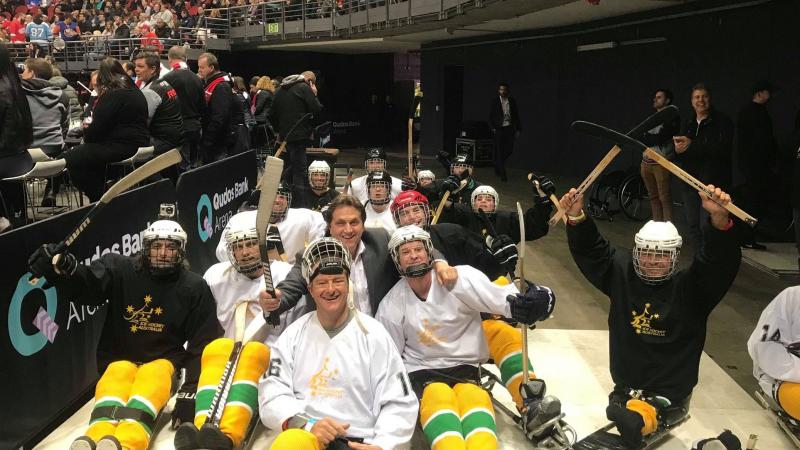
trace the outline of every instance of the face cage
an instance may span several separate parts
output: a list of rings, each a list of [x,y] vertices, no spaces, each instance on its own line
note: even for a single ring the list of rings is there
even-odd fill
[[[256,247],[258,244],[258,238],[244,238],[228,243],[227,248],[227,254],[230,262],[237,271],[242,274],[247,275],[254,273],[262,267],[262,261],[259,253],[257,252],[256,257],[250,258],[240,262],[240,261],[236,259],[234,250],[237,245],[241,245],[252,241]]]
[[[283,221],[286,217],[288,213],[289,208],[291,207],[292,195],[290,192],[278,191],[276,198],[281,196],[285,198],[287,205],[284,211],[277,211],[273,208],[270,218],[270,223],[278,223]]]
[[[327,171],[321,170],[317,170],[309,173],[309,184],[313,189],[317,189],[319,190],[324,189],[329,186],[330,178],[330,173]],[[313,174],[319,174],[321,173],[325,175],[325,179],[322,186],[316,186],[312,178]]]
[[[168,239],[156,237],[155,238],[145,239],[143,241],[142,261],[144,267],[148,268],[153,275],[162,275],[174,273],[181,267],[185,258],[185,242],[175,239]],[[168,263],[152,262],[150,254],[151,252],[151,245],[158,240],[165,240],[178,243],[179,245],[174,260]]]
[[[367,188],[368,195],[370,203],[374,205],[383,205],[389,203],[391,199],[391,184],[387,182],[381,181],[373,182],[368,183]],[[386,189],[386,198],[378,200],[373,200],[370,192],[371,188],[376,185],[384,185]]]
[[[400,220],[402,212],[408,208],[412,208],[416,206],[422,208],[424,215],[424,223],[412,223],[422,228],[429,226],[431,218],[430,209],[428,204],[423,202],[410,202],[403,205],[396,209],[393,213],[393,218],[397,227],[400,227],[412,224],[401,224],[401,220]]]
[[[473,166],[467,164],[453,163],[455,164],[451,164],[450,170],[450,174],[452,175],[456,175],[454,169],[459,167],[464,169],[465,171],[469,171],[471,177],[471,171],[473,167]]]
[[[427,273],[433,269],[432,242],[428,239],[417,239],[406,241],[395,247],[390,249],[390,254],[401,277],[408,277],[412,278],[424,276]],[[410,266],[404,270],[401,268],[399,249],[402,245],[417,241],[422,241],[428,256],[428,262]]]
[[[301,267],[301,273],[307,284],[310,284],[313,279],[319,274],[337,274],[345,272],[349,275],[351,264],[349,254],[342,244],[332,238],[326,238],[325,240],[315,243],[313,248],[310,249],[310,254],[304,254]]]
[[[488,215],[494,214],[496,212],[497,208],[497,198],[490,194],[486,193],[487,194],[480,194],[476,196],[475,200],[472,204],[472,208],[475,213],[478,213],[478,208],[476,204],[477,200],[482,196],[487,196],[491,197],[494,201],[494,208],[490,211],[483,210]]]
[[[364,163],[364,168],[369,172],[381,170],[381,171],[385,171],[386,165],[386,160],[381,158],[369,158],[371,159],[366,159]],[[370,169],[368,165],[372,162],[380,162],[382,166],[378,169]]]
[[[676,266],[680,250],[679,248],[666,250],[660,250],[643,248],[635,246],[632,251],[634,271],[645,284],[657,284],[665,281],[671,278],[675,271]],[[648,254],[659,256],[666,255],[671,259],[668,267],[663,275],[647,275],[641,264],[641,257]]]

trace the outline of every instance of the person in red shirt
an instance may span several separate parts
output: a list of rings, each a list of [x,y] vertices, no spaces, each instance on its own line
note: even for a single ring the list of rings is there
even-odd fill
[[[151,49],[156,49],[160,53],[163,49],[163,45],[155,33],[148,24],[145,23],[140,25],[141,35],[140,44],[142,49],[150,48]]]
[[[8,26],[9,38],[11,42],[25,42],[26,38],[24,33],[25,29],[24,20],[24,14],[17,14]]]

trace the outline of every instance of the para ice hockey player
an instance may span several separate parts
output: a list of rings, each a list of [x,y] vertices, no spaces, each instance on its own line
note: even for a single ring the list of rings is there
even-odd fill
[[[387,161],[387,156],[386,151],[381,148],[372,148],[367,150],[364,163],[364,167],[368,174],[374,171],[386,171]],[[366,182],[369,175],[365,175],[352,180],[350,194],[358,198],[361,203],[365,204],[369,199]],[[392,197],[398,195],[402,190],[402,180],[392,177],[391,192]]]
[[[332,201],[335,197],[339,195],[338,191],[330,188],[331,169],[327,162],[319,160],[315,160],[308,166],[309,189],[305,196],[306,205],[302,206],[315,211],[320,211]]]
[[[409,388],[408,377],[394,343],[380,323],[357,310],[350,294],[349,280],[351,265],[349,251],[335,238],[322,238],[309,244],[302,257],[302,273],[317,308],[289,326],[274,346],[268,373],[259,383],[260,415],[265,425],[272,429],[284,430],[273,443],[271,450],[316,450],[326,448],[345,448],[365,450],[393,450],[410,441],[418,411],[418,401]]]
[[[413,391],[420,397],[420,423],[433,450],[442,450],[454,448],[487,449],[497,448],[496,428],[491,398],[480,386],[479,365],[488,359],[489,353],[481,324],[481,312],[496,313],[530,325],[549,316],[555,304],[555,297],[549,288],[531,285],[525,295],[519,294],[514,285],[502,286],[493,283],[477,270],[469,266],[457,266],[458,279],[454,287],[449,290],[440,285],[431,274],[431,254],[433,247],[428,233],[417,226],[411,225],[396,229],[389,243],[389,249],[402,277],[381,303],[376,317],[386,328],[397,346],[410,377]]]
[[[391,189],[392,179],[388,172],[381,170],[370,172],[367,176],[366,185],[369,199],[365,204],[366,216],[365,227],[370,228],[384,228],[390,235],[396,228],[390,208],[390,203],[395,196],[391,194]]]
[[[35,251],[28,262],[34,276],[43,276],[69,298],[86,305],[99,306],[108,300],[106,317],[97,351],[98,367],[102,374],[95,389],[95,403],[88,430],[71,444],[70,450],[116,449],[143,450],[147,448],[157,416],[170,397],[173,378],[182,368],[186,369],[185,380],[179,391],[173,415],[173,428],[182,422],[191,422],[194,416],[194,395],[199,377],[201,353],[207,344],[222,334],[215,312],[214,299],[203,278],[184,267],[187,235],[177,222],[158,219],[143,232],[141,253],[128,257],[113,253],[105,254],[88,266],[80,265],[71,253],[55,254],[56,244],[46,244]]]
[[[704,243],[688,269],[677,271],[676,266],[682,240],[675,227],[669,222],[647,222],[636,235],[632,253],[616,250],[599,233],[595,224],[583,211],[583,197],[573,188],[559,200],[568,217],[567,235],[570,251],[582,274],[610,299],[609,324],[610,372],[616,387],[609,397],[607,417],[615,423],[626,445],[635,449],[642,441],[643,437],[656,431],[661,426],[678,423],[686,416],[693,388],[697,384],[700,358],[705,340],[708,317],[727,291],[737,273],[742,254],[733,230],[734,224],[723,206],[730,202],[730,196],[712,185],[707,185],[713,196],[701,194],[703,207],[711,216],[704,228]]]

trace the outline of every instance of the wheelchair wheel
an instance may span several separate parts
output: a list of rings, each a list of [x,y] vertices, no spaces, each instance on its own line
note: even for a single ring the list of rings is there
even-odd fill
[[[636,221],[643,221],[649,219],[652,215],[647,189],[640,175],[635,173],[628,176],[622,183],[619,192],[619,200],[620,206],[624,214],[630,219]]]

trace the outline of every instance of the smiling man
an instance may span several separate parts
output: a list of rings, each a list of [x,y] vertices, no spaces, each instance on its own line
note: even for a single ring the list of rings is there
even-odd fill
[[[410,441],[418,411],[418,401],[409,388],[408,377],[393,341],[380,323],[356,310],[350,293],[349,280],[351,265],[350,252],[335,238],[321,238],[311,243],[302,255],[302,274],[317,309],[305,315],[288,327],[274,346],[268,374],[259,383],[260,415],[267,428],[284,430],[271,445],[271,450],[316,450],[321,449],[392,450]]]

